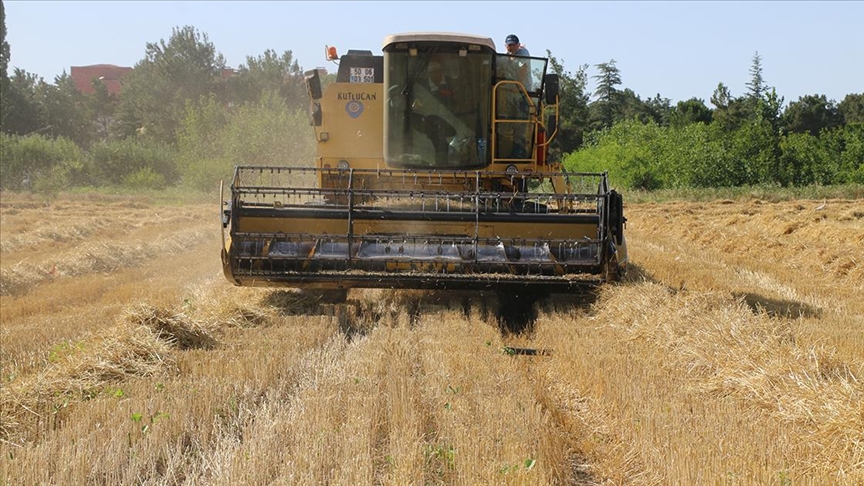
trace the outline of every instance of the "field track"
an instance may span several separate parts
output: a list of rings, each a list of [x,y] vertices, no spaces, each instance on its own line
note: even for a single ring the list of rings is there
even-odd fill
[[[171,207],[133,198],[76,196],[45,203],[33,197],[3,193],[0,210],[0,484],[676,484],[801,484],[864,485],[864,200],[736,201],[645,203],[625,206],[631,266],[625,283],[606,286],[589,295],[557,296],[537,302],[521,335],[501,331],[500,322],[511,318],[494,294],[353,289],[346,304],[328,304],[288,289],[235,288],[222,277],[217,205]]]

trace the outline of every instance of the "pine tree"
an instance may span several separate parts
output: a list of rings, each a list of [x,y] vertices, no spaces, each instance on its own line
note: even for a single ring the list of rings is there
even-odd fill
[[[592,77],[598,81],[598,86],[594,93],[597,99],[596,103],[597,107],[600,127],[597,128],[611,127],[619,117],[621,100],[616,86],[621,85],[621,78],[619,69],[615,65],[616,61],[613,59],[608,62],[596,65],[600,73]]]
[[[757,50],[753,58],[750,70],[751,81],[745,84],[749,89],[748,94],[750,98],[757,99],[761,99],[765,90],[765,82],[763,76],[762,59]]]

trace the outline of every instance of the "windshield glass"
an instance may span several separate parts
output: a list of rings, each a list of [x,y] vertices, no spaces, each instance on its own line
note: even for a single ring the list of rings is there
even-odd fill
[[[500,80],[517,81],[522,83],[529,95],[533,97],[539,96],[546,70],[547,64],[547,59],[543,58],[537,58],[514,56],[507,54],[498,54],[496,61],[496,78]]]
[[[385,158],[388,164],[400,167],[447,168],[473,168],[488,165],[489,157],[487,146],[490,131],[492,67],[492,55],[488,53],[454,50],[450,52],[443,48],[435,47],[412,55],[408,52],[387,52],[385,80],[386,99],[385,120]]]

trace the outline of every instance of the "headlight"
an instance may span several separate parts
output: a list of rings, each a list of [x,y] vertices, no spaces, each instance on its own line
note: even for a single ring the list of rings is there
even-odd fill
[[[505,170],[506,173],[512,175],[518,173],[518,169],[516,165],[510,164],[512,165],[507,166]]]
[[[340,170],[347,170],[350,168],[349,163],[345,160],[340,160],[337,164],[337,169]]]

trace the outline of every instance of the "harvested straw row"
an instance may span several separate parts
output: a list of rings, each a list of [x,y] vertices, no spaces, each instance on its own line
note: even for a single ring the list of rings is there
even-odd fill
[[[60,425],[65,409],[78,402],[88,400],[107,390],[108,386],[133,378],[149,376],[171,367],[174,361],[170,352],[172,348],[213,348],[217,342],[211,331],[203,324],[182,314],[146,305],[139,305],[128,311],[117,326],[94,336],[88,337],[78,342],[67,342],[55,347],[49,359],[50,365],[41,372],[18,379],[0,389],[0,438],[5,440],[24,441],[32,439],[33,435]]]
[[[22,260],[14,265],[0,269],[0,295],[19,295],[28,291],[41,282],[57,278],[74,277],[98,273],[108,273],[135,266],[164,254],[172,254],[213,237],[208,232],[198,229],[191,229],[174,234],[170,237],[150,243],[137,243],[123,244],[97,242],[55,255],[37,265]]]

